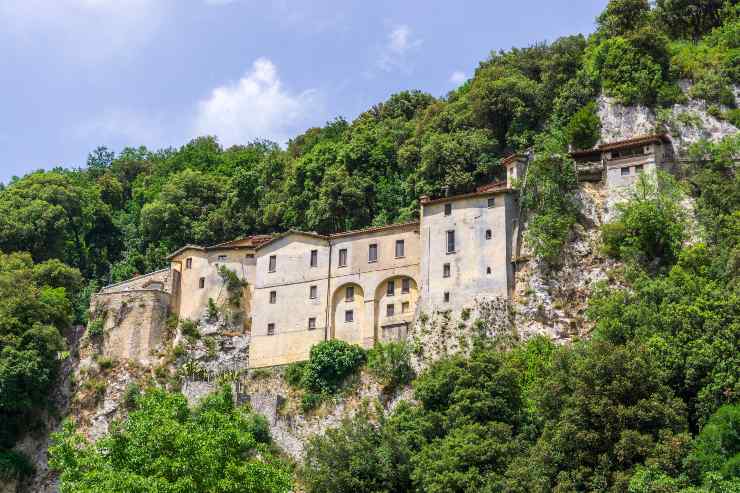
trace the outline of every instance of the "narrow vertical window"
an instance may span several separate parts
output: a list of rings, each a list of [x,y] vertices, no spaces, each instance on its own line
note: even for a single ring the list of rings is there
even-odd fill
[[[444,292],[444,302],[447,303],[450,301],[450,293],[448,292]]]
[[[447,253],[454,253],[455,251],[455,231],[451,230],[446,232],[446,239]]]
[[[451,270],[450,265],[449,263],[445,263],[444,265],[443,263],[443,277],[445,278],[449,278],[451,274]]]
[[[275,272],[276,270],[276,255],[271,255],[269,258],[269,262],[268,271],[271,272]]]
[[[317,267],[318,263],[318,250],[313,249],[315,250],[311,250],[310,255],[310,266],[313,267]]]
[[[451,215],[452,209],[452,204],[450,203],[446,203],[444,206],[444,215],[447,216]]]
[[[491,240],[492,238],[492,230],[488,229],[485,233],[485,239],[487,240]]]
[[[270,336],[274,335],[275,333],[275,324],[273,323],[268,323],[267,330],[267,335]]]
[[[309,298],[312,299],[316,299],[317,297],[317,286],[313,285],[314,286],[310,286],[309,293]]]
[[[316,327],[316,318],[314,317],[309,317],[308,322],[308,329],[311,330],[315,329]]]
[[[394,316],[395,312],[395,305],[393,304],[388,304],[386,307],[386,315],[387,317],[391,317]]]
[[[402,313],[408,313],[410,310],[410,303],[408,302],[403,302],[402,305]]]
[[[269,296],[269,303],[272,304],[276,304],[276,298],[277,294],[276,291],[270,291]]]
[[[395,282],[394,280],[390,280],[387,284],[387,296],[394,296],[395,292]]]
[[[488,208],[492,208],[495,207],[495,197],[489,197],[487,201],[487,204]]]
[[[402,280],[402,286],[401,290],[402,294],[408,294],[410,291],[410,280],[409,278],[405,278],[403,279]]]
[[[199,277],[199,288],[202,289],[205,287],[205,277],[201,277],[200,279]]]
[[[376,262],[378,258],[378,245],[376,244],[371,244],[369,245],[368,256],[368,262]]]
[[[490,275],[492,272],[491,268],[490,266],[486,268],[486,274]]]
[[[354,287],[349,285],[346,289],[345,296],[345,300],[346,302],[350,302],[354,300]]]
[[[347,266],[347,250],[348,249],[344,248],[339,250],[339,257],[338,259],[339,263],[339,267],[343,267]]]
[[[353,310],[346,310],[345,313],[345,322],[347,322],[349,323],[354,321],[354,314]]]
[[[405,245],[404,240],[396,240],[395,247],[395,256],[398,258],[405,257]]]
[[[186,269],[192,269],[192,258],[187,258],[186,261]]]

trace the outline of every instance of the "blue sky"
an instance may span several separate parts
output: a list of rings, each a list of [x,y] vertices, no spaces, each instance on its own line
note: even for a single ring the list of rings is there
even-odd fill
[[[83,166],[88,152],[101,144],[117,151],[126,146],[146,145],[151,148],[178,146],[197,135],[215,134],[224,145],[247,142],[255,138],[269,138],[279,142],[339,115],[352,119],[363,110],[403,89],[421,89],[439,97],[469,77],[490,51],[554,40],[561,35],[592,32],[596,15],[605,7],[606,0],[433,1],[364,1],[150,0],[0,0],[0,182],[38,168]]]

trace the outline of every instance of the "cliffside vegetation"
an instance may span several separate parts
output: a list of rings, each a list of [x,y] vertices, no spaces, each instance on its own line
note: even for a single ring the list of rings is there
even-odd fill
[[[523,197],[529,220],[527,239],[535,255],[555,267],[579,215],[573,164],[565,158],[568,146],[591,147],[600,134],[595,100],[602,93],[623,103],[661,107],[691,98],[705,100],[716,117],[740,122],[732,87],[740,82],[740,7],[733,1],[683,0],[612,0],[597,21],[597,32],[490,54],[467,82],[440,99],[418,91],[404,91],[367,110],[351,122],[338,118],[293,138],[285,148],[260,140],[224,150],[213,137],[199,137],[177,149],[127,148],[116,154],[101,146],[89,155],[85,168],[40,171],[15,180],[0,189],[0,299],[0,477],[29,473],[28,461],[10,450],[22,431],[32,431],[47,403],[65,348],[61,333],[75,322],[85,322],[88,295],[102,285],[164,266],[166,254],[187,243],[210,244],[240,236],[295,228],[325,232],[410,220],[418,215],[418,196],[467,191],[504,176],[498,161],[511,152],[535,149]],[[730,137],[718,144],[700,143],[692,148],[679,185],[644,189],[603,232],[604,253],[625,263],[615,274],[622,288],[596,290],[588,312],[596,327],[593,339],[560,348],[541,338],[505,348],[483,341],[468,358],[458,356],[442,360],[413,381],[417,404],[403,403],[387,418],[370,410],[311,442],[298,476],[309,491],[404,492],[555,491],[710,492],[733,491],[739,487],[738,402],[740,185],[734,160],[740,152],[740,139]],[[191,412],[180,397],[153,390],[132,401],[132,416],[98,445],[82,445],[70,429],[58,436],[53,454],[65,491],[287,491],[289,470],[276,459],[254,418],[229,406],[223,393]],[[413,377],[401,347],[371,353],[369,365],[391,389]],[[295,368],[296,381],[314,394],[332,391],[337,382],[321,373],[335,364]],[[677,204],[679,190],[694,199],[699,231],[690,231]],[[350,371],[365,362],[365,354],[348,351]],[[687,93],[680,86],[681,78],[693,81]]]

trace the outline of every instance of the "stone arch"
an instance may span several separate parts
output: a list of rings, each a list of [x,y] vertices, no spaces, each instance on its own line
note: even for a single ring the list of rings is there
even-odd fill
[[[376,341],[383,341],[405,339],[409,325],[414,318],[419,297],[419,285],[416,279],[412,276],[400,274],[387,277],[377,285],[374,295],[374,317],[375,323],[374,332]],[[403,290],[404,281],[408,281],[408,291]],[[393,295],[389,294],[389,286],[393,282]],[[393,315],[389,314],[388,306],[393,305]]]
[[[348,282],[341,285],[334,290],[332,297],[330,319],[331,328],[330,337],[343,340],[355,344],[362,344],[362,336],[365,329],[366,320],[365,307],[365,294],[364,290],[360,284],[353,282]],[[352,311],[352,322],[346,322],[346,312]],[[348,288],[352,289],[352,299],[348,299]]]

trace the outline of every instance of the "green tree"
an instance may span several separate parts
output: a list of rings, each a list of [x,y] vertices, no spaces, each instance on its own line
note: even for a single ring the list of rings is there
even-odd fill
[[[125,421],[114,426],[111,432],[93,444],[88,444],[68,422],[61,433],[54,434],[54,443],[50,449],[50,463],[60,474],[62,492],[88,493],[117,492],[182,492],[205,491],[217,493],[267,493],[288,492],[293,487],[289,470],[274,454],[261,431],[265,427],[244,409],[234,407],[230,389],[226,387],[205,399],[197,408],[189,410],[185,396],[152,389],[137,400],[137,407]]]
[[[727,3],[723,0],[658,0],[656,4],[656,17],[666,31],[674,38],[686,38],[695,41],[699,40],[702,36],[721,24],[721,14],[723,6]]]
[[[605,10],[598,16],[597,21],[599,33],[606,37],[610,37],[623,36],[643,26],[648,21],[650,12],[650,7],[647,0],[610,0]]]
[[[568,123],[566,130],[567,135],[570,143],[578,149],[590,149],[597,143],[600,137],[601,125],[600,119],[597,113],[597,108],[595,103],[591,102],[575,113]]]

